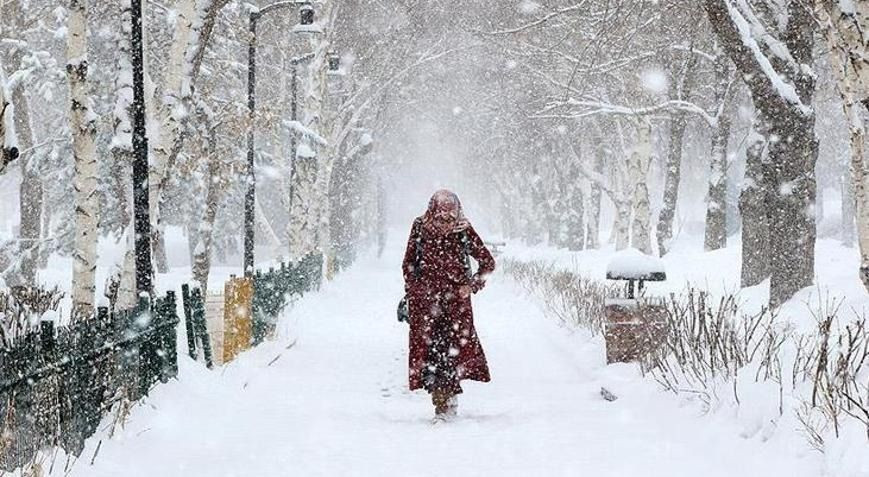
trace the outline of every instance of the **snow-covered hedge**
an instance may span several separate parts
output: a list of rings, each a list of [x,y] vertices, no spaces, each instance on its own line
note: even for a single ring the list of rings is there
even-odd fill
[[[810,333],[797,333],[776,310],[765,309],[754,313],[745,312],[737,296],[729,294],[711,303],[708,292],[690,288],[680,295],[672,295],[663,301],[667,311],[668,333],[663,346],[639,363],[644,372],[670,392],[700,400],[708,412],[728,408],[734,410],[746,438],[760,433],[763,439],[778,429],[800,429],[812,446],[823,452],[830,465],[843,471],[832,475],[856,475],[845,469],[864,469],[869,463],[865,458],[869,450],[869,325],[866,318],[841,309],[834,303],[826,303],[818,310],[806,310],[816,318],[818,327]],[[502,268],[529,292],[538,295],[545,301],[547,310],[563,322],[588,329],[594,334],[602,333],[604,324],[604,304],[607,296],[617,296],[620,289],[564,271],[544,262],[523,262],[505,259]]]

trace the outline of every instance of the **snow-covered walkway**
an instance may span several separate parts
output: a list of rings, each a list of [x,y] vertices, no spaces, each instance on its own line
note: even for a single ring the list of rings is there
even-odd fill
[[[394,308],[402,287],[396,259],[366,259],[296,304],[281,323],[279,339],[252,350],[225,368],[209,372],[187,359],[182,360],[182,378],[157,388],[146,403],[133,410],[126,427],[103,441],[93,466],[89,465],[98,441],[93,438],[72,474],[82,476],[241,476],[462,475],[681,476],[818,476],[818,456],[807,451],[803,459],[774,441],[764,443],[759,436],[743,439],[728,421],[698,416],[694,406],[679,407],[677,399],[659,392],[630,366],[605,366],[601,341],[560,327],[542,313],[540,306],[499,273],[475,300],[478,328],[491,365],[493,381],[487,384],[468,383],[460,400],[460,417],[453,423],[430,425],[431,407],[426,394],[406,391],[406,326],[395,321]],[[603,384],[622,395],[617,402],[605,402],[598,393]]]

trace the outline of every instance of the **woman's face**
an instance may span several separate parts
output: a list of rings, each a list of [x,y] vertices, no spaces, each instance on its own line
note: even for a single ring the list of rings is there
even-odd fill
[[[453,208],[448,209],[442,208],[433,214],[432,220],[434,228],[441,234],[447,234],[455,228],[458,218],[458,212]]]

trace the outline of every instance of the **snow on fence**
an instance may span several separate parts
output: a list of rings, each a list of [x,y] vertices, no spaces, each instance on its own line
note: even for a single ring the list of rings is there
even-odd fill
[[[176,335],[175,329],[178,322],[174,292],[170,292],[151,303],[144,296],[134,309],[111,313],[107,307],[97,308],[94,318],[63,327],[56,327],[51,315],[16,338],[11,346],[0,348],[0,469],[9,471],[32,462],[39,450],[57,445],[76,457],[82,452],[85,440],[95,432],[105,412],[116,402],[123,400],[136,401],[147,394],[154,384],[166,381],[177,374]]]

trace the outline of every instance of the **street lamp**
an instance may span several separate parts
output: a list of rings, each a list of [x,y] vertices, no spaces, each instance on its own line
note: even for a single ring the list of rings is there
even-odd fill
[[[146,127],[146,119],[144,87],[144,44],[143,33],[142,0],[131,0],[131,57],[133,68],[133,134],[132,138],[133,152],[133,175],[132,179],[134,210],[134,241],[136,290],[140,297],[144,292],[151,296],[153,289],[151,255],[151,241],[149,187],[148,141]]]
[[[306,2],[299,8],[300,14],[300,25],[312,25],[314,22],[314,8],[310,2]]]
[[[255,9],[250,12],[249,41],[248,90],[248,110],[249,122],[247,138],[248,145],[247,162],[247,191],[245,197],[244,266],[244,275],[252,276],[254,269],[255,207],[256,183],[254,161],[255,140],[254,135],[256,74],[256,53],[257,41],[256,30],[259,19],[268,13],[298,7],[299,11],[299,25],[308,28],[293,29],[298,32],[315,32],[316,28],[312,28],[314,21],[314,8],[309,0],[289,0],[276,2],[260,9]],[[296,64],[293,63],[293,87],[295,92],[296,72]],[[293,108],[295,112],[295,100]]]
[[[329,51],[327,55],[328,61],[329,71],[334,72],[338,71],[340,67],[340,57],[338,53],[334,51]]]

